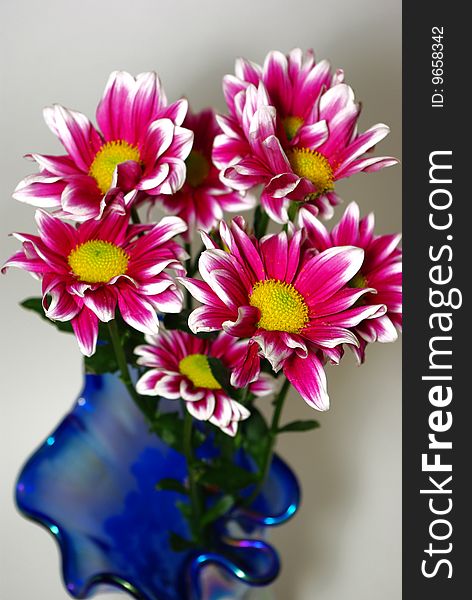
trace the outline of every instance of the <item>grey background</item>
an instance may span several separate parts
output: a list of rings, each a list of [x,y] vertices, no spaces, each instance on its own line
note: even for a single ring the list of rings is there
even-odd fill
[[[310,0],[224,1],[92,0],[7,1],[1,3],[0,25],[1,97],[0,262],[16,251],[17,244],[6,236],[9,231],[33,231],[33,210],[10,199],[15,184],[33,168],[20,157],[26,152],[61,153],[59,144],[42,121],[41,108],[56,101],[92,117],[110,71],[121,68],[135,74],[147,70],[158,70],[170,100],[186,94],[196,110],[211,104],[224,111],[220,77],[232,71],[235,56],[242,55],[260,63],[268,50],[314,47],[319,58],[329,58],[334,66],[343,67],[364,108],[360,124],[364,129],[381,120],[392,126],[392,133],[377,151],[399,156],[401,137],[401,5],[399,0],[365,0],[326,2]],[[358,369],[349,355],[341,367],[327,369],[333,410],[319,416],[322,428],[309,434],[285,436],[278,449],[300,476],[304,490],[303,505],[296,519],[273,533],[271,538],[282,554],[283,572],[272,590],[277,600],[398,600],[401,596],[401,453],[400,342],[369,348],[367,365]],[[57,334],[54,329],[16,306],[19,300],[39,293],[38,284],[25,273],[11,271],[7,278],[0,278],[1,385],[0,480],[0,600],[59,600],[67,598],[60,581],[56,543],[39,528],[17,516],[11,493],[20,465],[69,409],[81,386],[81,359],[73,337]],[[400,167],[374,174],[358,175],[338,186],[346,201],[357,200],[365,212],[375,209],[378,233],[400,231]],[[317,417],[295,393],[288,403],[287,419]],[[114,592],[109,598],[124,598]]]

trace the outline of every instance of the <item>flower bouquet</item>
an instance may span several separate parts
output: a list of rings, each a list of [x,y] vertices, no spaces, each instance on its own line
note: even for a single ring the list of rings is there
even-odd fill
[[[115,72],[110,77],[96,113],[98,129],[81,113],[56,105],[44,109],[45,121],[66,150],[61,156],[30,154],[39,171],[19,182],[13,198],[35,206],[38,234],[14,233],[23,247],[3,265],[26,270],[41,282],[41,297],[24,300],[23,306],[39,313],[62,331],[73,333],[84,356],[86,384],[72,411],[26,465],[18,481],[17,502],[23,513],[48,527],[60,542],[66,588],[76,598],[88,597],[100,584],[111,584],[145,600],[241,598],[248,585],[267,585],[278,575],[278,554],[265,539],[265,529],[289,519],[298,508],[299,490],[295,475],[274,452],[279,434],[316,429],[316,420],[283,421],[283,407],[291,386],[315,411],[329,409],[325,364],[339,364],[347,347],[362,364],[368,343],[394,341],[401,326],[401,254],[398,235],[375,235],[373,215],[361,216],[358,204],[351,202],[333,229],[324,225],[340,202],[335,182],[359,172],[372,172],[397,163],[396,158],[372,155],[372,150],[389,132],[383,123],[358,133],[359,107],[341,69],[333,71],[327,61],[316,62],[312,51],[294,50],[287,55],[271,51],[262,66],[243,59],[236,60],[235,74],[225,76],[222,84],[229,114],[219,116],[211,109],[192,114],[185,98],[169,104],[156,74]],[[225,221],[227,211],[236,215]]]

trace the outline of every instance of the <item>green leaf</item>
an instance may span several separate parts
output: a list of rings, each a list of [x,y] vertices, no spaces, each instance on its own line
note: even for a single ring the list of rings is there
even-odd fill
[[[278,429],[278,433],[291,432],[302,432],[312,430],[320,427],[319,422],[314,420],[298,420],[289,423],[285,425]]]
[[[179,535],[174,532],[170,532],[169,537],[169,542],[171,549],[175,552],[182,552],[186,551],[195,547],[195,544],[191,541]]]
[[[190,503],[182,501],[177,501],[175,504],[176,506],[182,514],[187,520],[190,520],[192,516],[192,507]]]
[[[99,343],[97,345],[95,354],[90,357],[84,357],[84,362],[86,373],[98,375],[106,373],[112,373],[118,371],[119,369],[114,351],[112,346],[109,342]]]
[[[187,495],[188,491],[186,487],[179,481],[175,479],[171,478],[163,478],[157,483],[155,487],[157,491],[170,491],[179,493]]]
[[[220,490],[231,494],[235,494],[250,485],[255,483],[258,479],[256,474],[248,471],[230,462],[222,461],[208,465],[206,470],[199,480],[200,485],[213,486]]]
[[[235,504],[235,500],[232,496],[228,495],[223,495],[217,502],[207,509],[201,520],[202,527],[204,527],[216,520],[229,511]]]
[[[242,423],[241,430],[242,441],[243,447],[253,459],[260,470],[263,466],[268,445],[272,442],[269,433],[269,428],[263,416],[255,406],[251,406],[251,416]]]
[[[33,297],[24,300],[19,304],[24,308],[33,312],[37,313],[41,318],[57,328],[59,330],[68,333],[74,333],[70,322],[54,321],[50,319],[45,315],[44,310],[42,304],[42,299],[39,297]]]
[[[170,313],[165,315],[163,321],[166,329],[169,330],[175,330],[175,329],[183,331],[200,338],[211,338],[216,336],[213,332],[201,332],[194,334],[190,329],[188,325],[188,318],[191,312],[189,309],[185,309],[178,313]]]
[[[183,422],[178,413],[169,413],[159,414],[152,424],[151,429],[157,433],[163,442],[172,447],[180,452],[183,452]]]
[[[230,373],[228,369],[224,366],[220,359],[213,357],[208,357],[208,362],[212,373],[214,377],[217,381],[222,387],[230,396],[234,396],[234,389],[230,383]]]

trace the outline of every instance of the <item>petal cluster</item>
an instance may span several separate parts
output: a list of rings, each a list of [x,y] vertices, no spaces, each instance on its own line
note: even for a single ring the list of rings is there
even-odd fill
[[[44,117],[48,126],[64,146],[66,154],[59,156],[36,154],[27,155],[39,165],[39,173],[27,177],[19,183],[14,194],[15,199],[40,207],[52,209],[61,215],[80,221],[101,215],[106,205],[113,205],[122,211],[140,195],[174,194],[183,184],[185,179],[185,161],[191,149],[193,136],[192,132],[181,126],[187,111],[187,100],[181,100],[169,105],[157,75],[153,72],[143,73],[135,78],[125,72],[113,72],[110,77],[96,114],[99,131],[82,113],[56,105],[44,109]]]
[[[282,369],[287,377],[308,403],[319,410],[327,410],[329,403],[322,361],[323,352],[334,358],[343,344],[358,346],[359,342],[352,329],[367,319],[375,319],[385,314],[386,306],[381,304],[363,304],[360,299],[371,290],[350,288],[348,284],[360,269],[365,258],[362,248],[346,245],[327,249],[315,255],[303,249],[303,230],[269,235],[259,241],[246,234],[243,218],[236,217],[229,228],[224,222],[220,225],[221,248],[203,234],[208,249],[202,253],[199,263],[199,271],[202,279],[179,278],[182,283],[202,305],[191,313],[188,324],[193,332],[222,330],[235,337],[249,339],[245,357],[231,375],[233,385],[243,387],[258,377],[260,370],[260,357],[266,358],[276,372]]]
[[[216,137],[213,156],[215,164],[222,170],[222,181],[238,190],[246,190],[262,183],[264,187],[260,201],[272,219],[280,223],[288,222],[287,206],[290,200],[310,202],[325,219],[333,215],[333,206],[341,202],[334,189],[336,181],[361,171],[370,172],[395,164],[397,160],[391,157],[368,157],[364,155],[388,134],[390,128],[379,123],[360,135],[356,129],[361,107],[355,102],[353,90],[343,82],[342,70],[332,74],[327,60],[316,63],[311,50],[304,55],[300,49],[295,49],[287,57],[278,51],[269,53],[262,67],[240,59],[236,65],[236,76],[225,76],[224,91],[230,114],[217,118],[224,133]]]
[[[35,216],[40,235],[13,234],[22,244],[22,249],[10,258],[3,268],[14,267],[24,269],[42,281],[43,306],[46,314],[52,320],[71,321],[81,351],[88,357],[95,352],[99,323],[114,320],[117,307],[126,324],[144,333],[154,334],[158,331],[159,323],[157,312],[180,312],[182,305],[182,294],[166,270],[171,269],[180,274],[185,272],[181,262],[187,255],[172,238],[186,230],[186,224],[177,217],[164,217],[157,225],[129,225],[129,216],[110,211],[100,220],[92,220],[73,226],[39,209]]]
[[[307,237],[306,245],[321,252],[340,245],[351,245],[364,249],[364,259],[361,269],[350,282],[352,288],[370,288],[371,291],[362,296],[363,305],[382,304],[386,306],[386,313],[379,318],[362,322],[352,329],[360,340],[359,346],[352,348],[359,362],[364,362],[366,343],[376,342],[393,342],[398,338],[397,330],[401,330],[402,322],[402,251],[398,247],[401,235],[374,235],[374,214],[361,218],[359,207],[354,201],[346,209],[344,215],[331,232],[308,210],[302,209],[299,214],[299,224],[304,227]]]
[[[215,227],[223,217],[223,211],[236,212],[249,209],[254,205],[255,199],[252,195],[231,189],[222,182],[219,176],[219,171],[212,162],[212,150],[215,136],[221,132],[216,120],[214,111],[209,108],[198,113],[188,112],[183,124],[185,128],[193,132],[194,136],[194,141],[192,149],[186,161],[186,175],[185,182],[180,190],[171,195],[163,195],[159,197],[167,211],[180,217],[188,224],[188,230],[185,237],[188,242],[197,227],[208,231]]]
[[[214,340],[200,338],[181,331],[161,331],[158,335],[146,336],[146,345],[138,346],[135,351],[138,356],[137,364],[151,368],[137,381],[137,391],[144,395],[156,395],[171,399],[183,399],[190,414],[198,420],[209,421],[229,435],[233,436],[237,433],[238,423],[250,416],[249,409],[230,397],[226,391],[220,386],[211,373],[207,359],[211,357],[218,358],[227,369],[232,370],[241,362],[245,355],[248,343],[221,332]],[[273,388],[273,379],[265,374],[261,374],[249,387],[249,391],[258,396],[264,396],[270,394]]]

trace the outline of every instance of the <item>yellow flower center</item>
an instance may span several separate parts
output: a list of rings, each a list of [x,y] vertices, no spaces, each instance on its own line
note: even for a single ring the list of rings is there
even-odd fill
[[[261,316],[257,327],[270,331],[283,331],[293,333],[299,333],[307,324],[309,319],[308,314],[308,307],[302,295],[290,284],[274,279],[258,281],[254,286],[249,301],[249,305],[259,308]]]
[[[124,140],[108,141],[103,145],[97,153],[89,170],[89,175],[95,179],[100,190],[104,194],[110,189],[114,171],[117,165],[130,160],[140,163],[141,159],[138,147],[130,144]]]
[[[326,157],[320,153],[306,148],[295,147],[289,150],[287,156],[294,172],[300,177],[304,177],[314,184],[320,194],[333,189],[333,171]]]
[[[129,257],[123,249],[109,242],[100,240],[92,240],[78,246],[68,255],[68,263],[71,268],[74,275],[83,282],[90,283],[106,283],[116,276],[125,274],[128,266]]]
[[[192,354],[183,358],[179,363],[179,370],[181,374],[186,376],[197,388],[217,389],[221,389],[220,385],[213,375],[209,364],[207,356],[200,354]]]
[[[288,140],[291,141],[295,136],[298,132],[300,128],[303,124],[303,119],[299,117],[295,116],[289,116],[281,120]]]
[[[186,179],[187,183],[192,187],[197,187],[201,185],[207,177],[210,171],[210,164],[207,158],[200,152],[196,150],[192,150],[185,162],[187,170]]]

